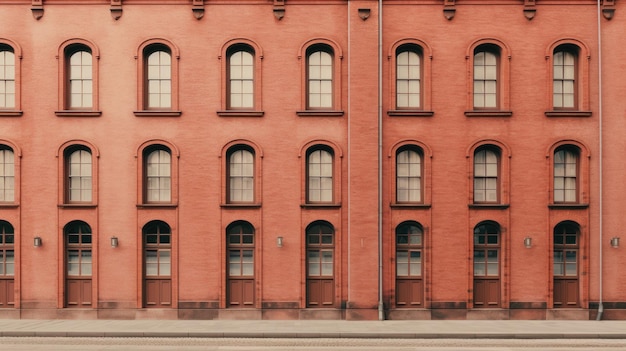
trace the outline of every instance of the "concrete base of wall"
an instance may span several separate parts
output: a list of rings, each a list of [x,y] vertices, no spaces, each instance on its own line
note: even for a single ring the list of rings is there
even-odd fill
[[[386,317],[389,320],[431,320],[431,311],[426,309],[397,309],[388,311],[387,310]]]

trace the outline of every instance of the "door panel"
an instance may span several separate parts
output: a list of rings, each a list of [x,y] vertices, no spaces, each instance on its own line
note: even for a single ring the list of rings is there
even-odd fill
[[[332,307],[334,304],[334,279],[309,279],[307,282],[307,306],[312,307]]]
[[[397,280],[396,295],[396,304],[400,307],[421,307],[423,303],[423,285],[421,279],[404,279],[402,280]]]
[[[473,294],[474,300],[474,307],[489,307],[494,308],[500,306],[500,279],[482,279],[474,278],[474,290]]]
[[[10,308],[14,307],[14,279],[0,279],[0,308]]]
[[[554,290],[553,294],[554,306],[555,308],[562,307],[578,307],[578,279],[554,279]]]
[[[170,307],[171,305],[171,279],[146,279],[145,282],[146,301],[145,302],[146,307],[153,307],[157,308]]]
[[[90,307],[92,303],[92,283],[91,279],[74,279],[68,278],[66,282],[66,294],[67,292],[66,300],[67,298],[66,305],[68,307]]]

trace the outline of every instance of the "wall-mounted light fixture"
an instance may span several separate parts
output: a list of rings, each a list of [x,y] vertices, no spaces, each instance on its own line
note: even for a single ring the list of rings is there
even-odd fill
[[[111,236],[111,247],[114,248],[118,247],[119,241],[117,237],[113,236],[112,238]]]
[[[614,237],[610,239],[610,243],[611,247],[616,248],[620,247],[619,246],[619,242],[620,238],[618,237]]]
[[[41,247],[42,245],[42,238],[37,236],[38,237],[34,237],[34,243],[33,241],[34,247]]]
[[[283,238],[284,237],[281,236],[277,237],[276,242],[277,247],[282,248],[283,246]]]
[[[531,248],[532,246],[532,238],[530,237],[525,237],[523,242],[526,249],[527,248]]]
[[[371,9],[367,8],[359,8],[358,10],[358,14],[361,19],[365,21],[366,20],[370,17]]]

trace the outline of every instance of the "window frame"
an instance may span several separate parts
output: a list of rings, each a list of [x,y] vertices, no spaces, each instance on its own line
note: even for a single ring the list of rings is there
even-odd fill
[[[590,109],[590,75],[589,71],[590,51],[586,44],[578,39],[570,38],[555,40],[546,50],[545,59],[546,57],[547,92],[546,100],[548,103],[545,114],[548,117],[589,117],[593,115]],[[558,108],[554,106],[554,54],[561,51],[575,52],[575,84],[574,82],[575,98],[574,107],[570,108]]]
[[[427,44],[420,40],[412,38],[408,38],[397,41],[392,45],[388,54],[389,69],[390,73],[389,88],[389,108],[387,112],[388,116],[401,116],[426,117],[433,116],[431,97],[431,72],[432,50]],[[397,100],[397,76],[398,72],[397,59],[399,53],[409,51],[416,52],[420,59],[420,107],[398,107]]]
[[[301,86],[301,109],[296,112],[298,116],[325,116],[329,117],[336,116],[343,116],[344,112],[342,109],[342,70],[343,54],[339,45],[334,41],[327,39],[316,38],[308,41],[301,46],[298,55],[298,59],[300,60],[302,85]],[[332,70],[332,106],[328,107],[310,107],[309,102],[309,57],[312,53],[322,51],[330,53],[333,65]]]
[[[467,86],[468,95],[467,104],[467,109],[464,114],[468,117],[509,117],[513,114],[510,108],[510,68],[511,52],[508,46],[498,39],[492,38],[477,40],[469,47],[466,53],[467,69],[467,75],[468,79]],[[497,65],[496,80],[496,107],[478,107],[474,105],[475,59],[475,54],[486,51],[496,54]]]
[[[510,167],[512,154],[508,145],[498,140],[492,139],[485,139],[474,142],[467,151],[466,156],[468,160],[468,168],[469,180],[468,185],[469,191],[468,202],[470,208],[505,208],[509,207],[510,201],[510,178],[511,174]],[[486,149],[495,152],[498,159],[497,194],[497,201],[493,202],[489,201],[475,201],[475,161],[476,153]]]
[[[550,146],[546,155],[548,163],[549,188],[548,195],[548,207],[555,208],[563,207],[564,208],[584,208],[589,206],[590,176],[589,178],[590,166],[590,157],[589,148],[580,142],[573,140],[562,140]],[[554,165],[556,151],[567,149],[576,151],[578,156],[576,170],[577,168],[576,181],[576,201],[555,201],[555,180]]]
[[[140,117],[150,116],[155,117],[176,117],[182,115],[182,111],[179,110],[179,66],[180,54],[179,50],[171,41],[161,38],[145,40],[138,48],[136,59],[137,63],[137,110],[133,112],[135,116]],[[171,71],[170,78],[170,85],[171,100],[170,107],[150,107],[148,101],[149,97],[148,76],[148,58],[152,53],[163,51],[170,55],[170,67]]]
[[[178,207],[179,193],[178,187],[179,179],[179,163],[180,153],[177,147],[173,144],[164,140],[150,140],[145,142],[138,148],[136,156],[137,160],[137,182],[138,186],[137,197],[137,207]],[[170,201],[155,202],[148,201],[147,194],[147,157],[149,153],[156,150],[164,150],[170,153]]]
[[[0,170],[2,170],[0,177],[3,185],[0,189],[2,193],[2,197],[0,197],[0,205],[12,204],[16,203],[17,187],[17,181],[18,176],[16,173],[16,165],[18,157],[12,147],[4,143],[0,139],[0,152],[3,156],[0,165]],[[13,193],[12,200],[6,200],[6,191],[9,190],[7,186],[7,179],[11,178],[13,185],[12,189]],[[5,151],[11,152],[13,156],[13,163],[9,163],[5,161],[6,157]],[[9,167],[12,167],[11,172],[13,173],[7,175],[7,170],[10,169]],[[8,165],[12,166],[7,167]]]
[[[0,252],[3,253],[0,257],[0,278],[15,279],[17,266],[16,253],[16,234],[15,227],[8,221],[4,220],[0,220]],[[12,259],[12,269],[10,273],[8,273],[7,266],[8,266],[7,261],[8,263],[6,252],[9,251],[13,253]],[[11,242],[7,241],[8,236],[11,236]],[[10,232],[6,230],[10,228]]]
[[[59,190],[58,207],[93,207],[98,205],[99,190],[98,192],[99,176],[98,172],[99,166],[99,151],[95,145],[83,140],[71,140],[62,144],[59,148],[56,156],[58,160],[58,188]],[[70,191],[68,182],[69,176],[69,157],[72,152],[78,150],[85,150],[91,152],[91,201],[70,201],[69,192]]]
[[[14,107],[10,108],[4,108],[0,107],[0,117],[19,117],[24,113],[21,109],[21,72],[22,50],[20,46],[15,42],[4,38],[0,38],[0,51],[11,51],[14,56],[14,99],[13,103]]]
[[[58,96],[58,110],[54,112],[56,116],[63,117],[96,117],[101,115],[99,104],[99,65],[100,53],[98,48],[93,42],[83,39],[74,38],[66,41],[60,45],[57,58],[58,62],[59,77]],[[75,52],[84,51],[91,53],[92,65],[92,79],[92,105],[89,107],[70,107],[71,94],[70,89],[71,70],[70,65],[71,57]]]
[[[343,155],[341,149],[335,144],[327,141],[319,140],[314,140],[304,145],[298,157],[301,159],[302,177],[301,207],[337,207],[341,206],[342,162]],[[323,149],[330,152],[333,160],[332,170],[333,168],[332,183],[333,187],[332,192],[333,198],[331,201],[323,202],[309,201],[309,169],[308,158],[311,152],[321,149]]]
[[[251,40],[243,38],[238,38],[226,42],[222,47],[220,56],[218,58],[220,62],[222,78],[221,83],[221,110],[217,111],[218,116],[225,117],[262,117],[264,114],[262,103],[262,72],[263,50],[257,43]],[[230,78],[230,59],[232,54],[239,51],[246,51],[252,54],[253,58],[253,107],[232,107],[230,103],[230,93],[231,89]]]

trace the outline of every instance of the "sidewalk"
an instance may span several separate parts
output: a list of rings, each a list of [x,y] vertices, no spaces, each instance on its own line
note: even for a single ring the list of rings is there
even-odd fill
[[[260,320],[11,320],[0,320],[0,337],[17,336],[68,337],[201,337],[210,338],[217,337],[232,338],[236,337],[263,338],[456,338],[543,339],[584,338],[601,339],[626,339],[626,321],[574,321],[552,320],[530,321],[493,320],[463,321],[454,320],[444,321],[411,320],[407,321],[348,321]]]

